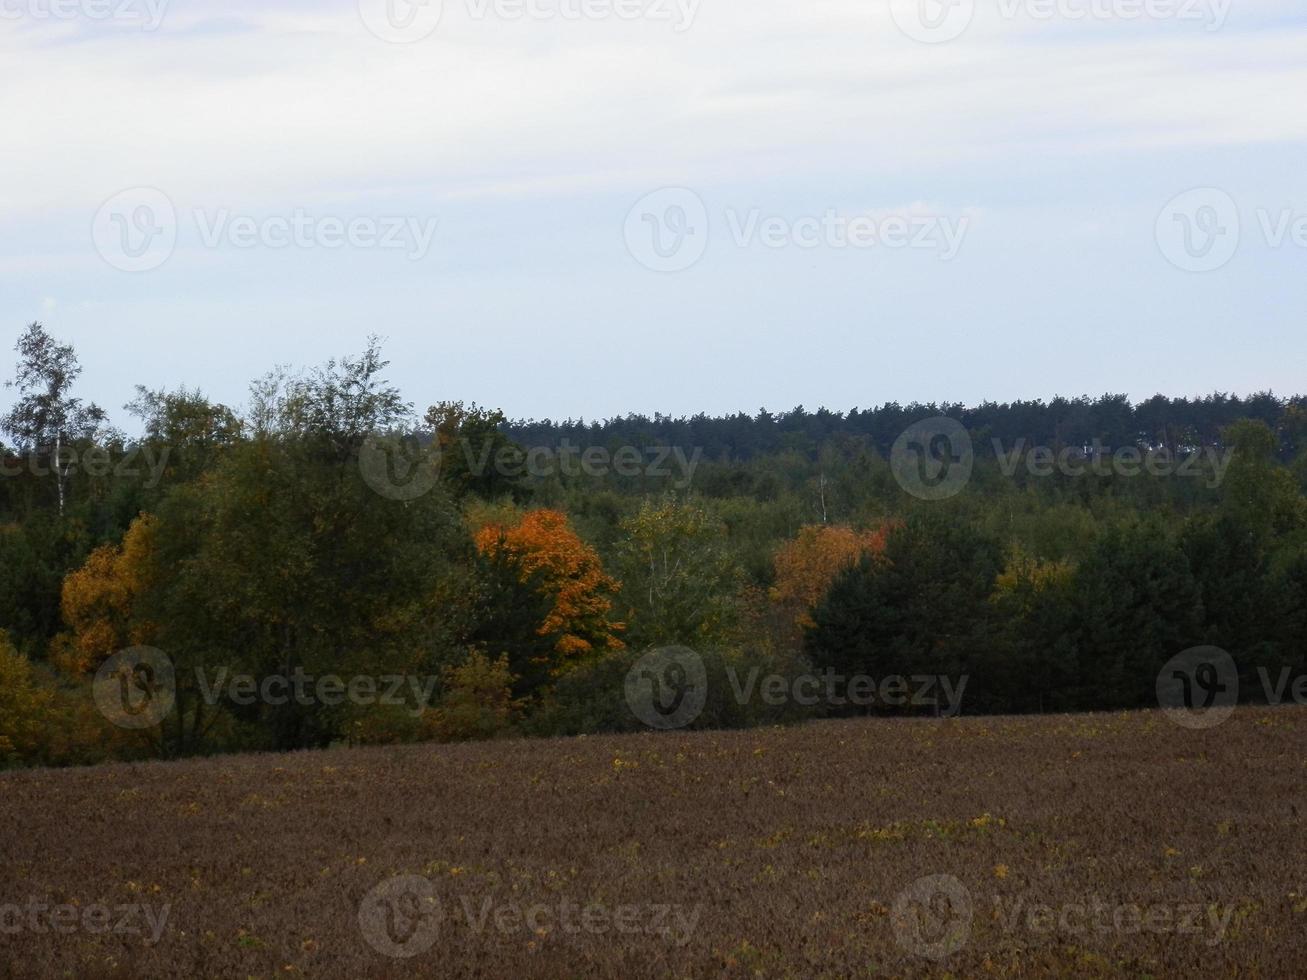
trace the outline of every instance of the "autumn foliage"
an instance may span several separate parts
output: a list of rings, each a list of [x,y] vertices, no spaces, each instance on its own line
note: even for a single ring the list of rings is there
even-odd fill
[[[39,747],[45,726],[44,721],[50,710],[53,696],[36,683],[30,662],[14,649],[6,633],[0,632],[0,765],[32,756]]]
[[[506,556],[515,561],[525,581],[535,576],[541,589],[552,599],[553,605],[540,628],[541,635],[557,635],[556,651],[563,660],[573,661],[592,653],[623,648],[623,644],[616,634],[623,626],[609,620],[613,597],[620,588],[619,583],[604,572],[598,554],[576,534],[565,515],[555,510],[539,509],[528,512],[515,524],[487,524],[476,533],[475,540],[479,552],[490,557]]]
[[[69,573],[64,580],[62,595],[62,612],[72,634],[60,638],[55,651],[61,666],[75,675],[92,670],[119,650],[152,641],[153,627],[139,621],[135,613],[138,600],[149,587],[157,521],[149,515],[143,515],[133,522],[120,545],[105,545],[92,552],[83,566]]]
[[[884,550],[888,528],[883,526],[874,530],[858,531],[846,525],[811,525],[803,527],[797,536],[781,545],[775,556],[775,582],[771,594],[775,602],[794,611],[795,622],[802,627],[812,624],[810,612],[826,594],[838,573],[854,564],[865,554],[880,555]]]

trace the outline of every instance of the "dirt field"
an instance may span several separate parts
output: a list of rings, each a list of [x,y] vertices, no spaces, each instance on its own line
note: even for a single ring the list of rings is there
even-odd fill
[[[176,977],[601,976],[607,977],[976,975],[1305,976],[1307,966],[1307,709],[1242,709],[1214,730],[1186,731],[1158,713],[1047,718],[829,722],[794,729],[340,751],[0,775],[0,975]]]

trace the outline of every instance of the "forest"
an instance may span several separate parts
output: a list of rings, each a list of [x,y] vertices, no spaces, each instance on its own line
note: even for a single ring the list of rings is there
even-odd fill
[[[947,679],[967,716],[1156,708],[1158,670],[1186,649],[1216,646],[1232,658],[1240,701],[1264,702],[1299,692],[1307,660],[1307,409],[1298,396],[1079,397],[967,407],[948,403],[684,418],[629,416],[599,422],[519,420],[433,392],[417,407],[388,382],[382,341],[309,370],[275,369],[251,384],[246,404],[223,406],[191,388],[141,385],[119,421],[77,395],[82,369],[75,351],[34,322],[19,334],[0,451],[0,766],[82,765],[101,761],[354,745],[643,731],[623,692],[629,675],[650,650],[689,647],[705,666],[705,703],[692,728],[739,728],[845,715],[939,713],[938,700],[769,697],[742,677],[782,678],[776,690],[800,690],[806,678]],[[966,484],[934,500],[910,491],[894,461],[906,431],[928,419],[951,419],[969,444]],[[146,694],[168,673],[168,702],[157,716],[113,718],[95,692],[125,650],[155,658],[121,683]]]

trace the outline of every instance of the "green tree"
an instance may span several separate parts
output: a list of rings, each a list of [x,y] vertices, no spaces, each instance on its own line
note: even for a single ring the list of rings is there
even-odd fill
[[[1074,588],[1074,566],[1066,562],[1039,561],[1019,552],[1013,555],[997,581],[990,603],[995,624],[991,641],[975,651],[975,675],[968,687],[969,705],[988,712],[1010,713],[1073,710],[1076,685],[1075,647],[1071,640],[1078,619]]]
[[[169,454],[166,479],[178,481],[194,479],[208,467],[222,450],[237,443],[242,436],[242,424],[235,412],[227,406],[209,401],[200,391],[180,388],[174,391],[153,390],[137,385],[135,398],[125,406],[126,410],[141,421],[144,428],[143,443]]]
[[[1225,513],[1255,534],[1260,545],[1272,536],[1300,529],[1307,523],[1307,511],[1294,476],[1277,461],[1278,442],[1275,435],[1263,421],[1241,420],[1223,430],[1223,442],[1234,453],[1221,488],[1221,507]]]
[[[1077,623],[1074,633],[1078,660],[1077,688],[1072,702],[1076,707],[1098,709],[1155,706],[1157,673],[1170,658],[1204,641],[1202,595],[1183,549],[1168,536],[1164,525],[1156,519],[1132,521],[1108,527],[1076,573]]]
[[[186,668],[178,677],[193,677],[192,665],[204,669],[210,680],[224,668],[291,685],[295,677],[411,675],[431,676],[463,653],[438,598],[451,580],[462,579],[473,556],[468,534],[440,487],[404,503],[382,498],[363,480],[358,455],[367,437],[401,422],[407,407],[380,375],[386,364],[373,344],[361,358],[334,361],[304,378],[267,378],[256,389],[253,437],[224,452],[211,473],[166,495],[159,509],[157,534],[160,585],[147,598],[143,614],[159,625],[156,644]],[[315,701],[301,705],[292,698],[285,704],[219,705],[227,714],[265,734],[272,748],[294,748],[326,744],[341,735],[349,713]],[[179,709],[170,723],[170,744],[178,751],[195,751],[215,717],[201,690],[179,687]]]
[[[989,599],[1002,566],[1002,549],[996,541],[968,524],[932,513],[913,517],[888,532],[883,555],[868,555],[836,577],[826,597],[813,611],[813,624],[805,633],[805,650],[819,667],[830,668],[844,675],[865,674],[878,678],[919,673],[956,677],[968,671],[974,654],[987,644],[990,621]]]
[[[525,452],[503,432],[507,423],[502,411],[484,409],[473,403],[469,408],[462,402],[442,401],[430,407],[425,416],[425,423],[432,430],[440,452],[440,469],[442,478],[457,499],[471,492],[488,501],[506,496],[518,503],[527,502],[532,494],[525,472]]]
[[[1284,615],[1282,587],[1272,576],[1267,543],[1257,528],[1244,523],[1241,507],[1193,517],[1185,526],[1180,541],[1193,575],[1203,610],[1204,642],[1224,649],[1234,657],[1246,682],[1256,680],[1256,667],[1273,667],[1278,661],[1276,646],[1277,621]]]
[[[506,548],[477,553],[474,577],[470,579],[474,589],[469,629],[464,638],[469,647],[495,657],[506,656],[509,671],[513,676],[513,694],[520,699],[534,695],[551,682],[559,634],[544,627],[554,606],[543,569],[524,569],[521,557]]]
[[[636,514],[621,523],[623,537],[618,546],[616,565],[623,587],[618,600],[625,605],[628,644],[637,649],[658,645],[684,644],[700,650],[727,642],[739,618],[739,596],[744,577],[739,562],[729,545],[725,526],[697,504],[679,502],[670,498],[656,504],[646,500]]]
[[[105,412],[93,404],[87,404],[71,395],[71,388],[82,371],[72,346],[58,343],[39,322],[32,322],[14,347],[19,356],[15,378],[5,384],[18,392],[17,400],[0,424],[4,431],[14,438],[20,451],[44,459],[55,478],[59,514],[63,516],[69,475],[63,454],[64,448],[77,441],[89,439],[106,420]]]
[[[5,633],[0,632],[0,768],[35,761],[42,751],[45,735],[50,726],[54,698],[52,692],[38,683],[31,665],[24,656],[16,651]]]

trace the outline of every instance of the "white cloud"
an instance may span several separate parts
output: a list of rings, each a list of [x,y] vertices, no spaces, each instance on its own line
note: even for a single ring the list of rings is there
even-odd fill
[[[183,205],[289,206],[360,196],[457,200],[480,194],[536,196],[594,188],[839,172],[887,173],[952,166],[962,157],[1021,160],[1027,155],[1307,140],[1307,65],[1301,58],[1307,30],[1300,26],[1264,31],[1241,29],[1236,18],[1215,35],[1164,22],[1128,29],[1050,30],[980,17],[966,36],[948,45],[920,45],[896,31],[884,7],[842,0],[802,4],[705,0],[690,31],[677,35],[667,24],[474,20],[461,3],[449,1],[436,35],[411,47],[382,43],[364,30],[351,3],[308,11],[289,6],[236,6],[219,19],[177,5],[158,34],[57,25],[0,34],[0,114],[10,132],[23,134],[0,150],[0,210],[91,208],[125,186],[159,185]],[[1270,17],[1279,4],[1252,5]]]

